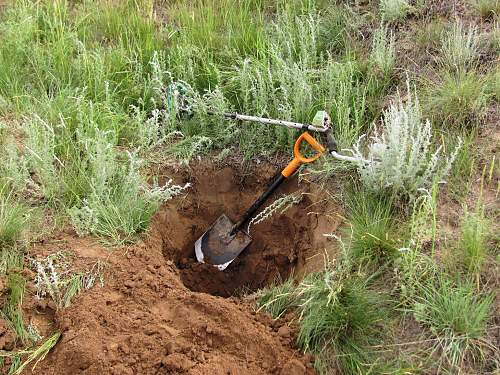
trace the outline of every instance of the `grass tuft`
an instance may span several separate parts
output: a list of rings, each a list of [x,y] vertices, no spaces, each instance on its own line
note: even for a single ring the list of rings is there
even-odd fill
[[[15,242],[20,239],[24,231],[29,227],[30,217],[30,210],[24,205],[14,198],[12,192],[5,194],[1,188],[0,191],[0,247],[7,245],[11,245]]]
[[[351,241],[349,249],[349,253],[353,260],[358,263],[378,264],[388,262],[396,255],[395,236],[395,222],[393,218],[393,211],[391,199],[375,195],[368,192],[358,190],[350,193],[350,196],[347,205],[349,213],[348,219],[351,227]]]
[[[487,88],[485,83],[485,79],[473,71],[454,74],[445,73],[440,82],[432,84],[427,91],[424,101],[424,108],[437,125],[448,126],[473,128],[479,126],[481,119],[485,116],[487,107],[490,97],[487,92]]]

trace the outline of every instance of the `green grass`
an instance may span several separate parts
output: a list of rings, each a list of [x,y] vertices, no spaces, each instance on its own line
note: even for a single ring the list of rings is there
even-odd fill
[[[391,199],[366,192],[362,190],[354,190],[349,193],[347,205],[350,228],[346,233],[350,238],[349,254],[356,263],[363,264],[383,264],[392,260],[397,253],[396,242],[396,223],[393,215],[394,211]]]
[[[299,317],[299,328],[297,343],[302,350],[313,353],[316,357],[315,366],[324,374],[339,368],[346,374],[364,374],[378,366],[376,358],[368,347],[375,344],[381,337],[380,327],[387,316],[384,305],[387,299],[369,288],[363,279],[350,274],[349,261],[345,258],[334,265],[330,265],[322,272],[308,274],[296,287],[291,279],[280,285],[272,286],[263,291],[258,301],[261,308],[269,312],[276,318],[289,309],[296,310]]]
[[[276,319],[280,317],[289,309],[293,307],[293,294],[295,287],[295,281],[291,278],[282,283],[276,283],[265,288],[259,291],[259,296],[257,302],[258,307],[270,313],[273,318]]]
[[[423,102],[424,110],[428,113],[435,124],[439,126],[473,128],[479,126],[485,114],[490,97],[487,92],[486,80],[476,72],[472,71],[467,73],[461,72],[454,74],[444,73],[439,81],[430,85],[426,92]]]
[[[23,319],[22,305],[24,290],[25,292],[26,281],[21,275],[16,272],[12,272],[7,275],[9,295],[1,311],[1,317],[6,320],[9,327],[16,333],[16,336],[24,346],[30,344],[30,336],[24,324]]]
[[[487,241],[489,233],[489,222],[485,219],[484,212],[484,205],[479,201],[477,204],[476,208],[473,212],[465,211],[461,227],[461,234],[457,245],[458,249],[457,250],[461,252],[464,265],[467,271],[474,276],[479,277],[482,268],[485,262],[487,254]]]
[[[21,238],[23,234],[28,228],[30,224],[30,210],[9,192],[7,193],[0,189],[0,248],[6,245],[11,245]]]
[[[429,329],[429,333],[437,339],[432,349],[439,352],[442,357],[443,365],[450,366],[453,370],[462,367],[466,359],[474,363],[483,361],[485,356],[483,351],[487,346],[484,339],[493,300],[493,294],[478,294],[472,284],[462,283],[456,285],[443,276],[430,285],[422,285],[419,289],[419,295],[415,296],[415,303],[411,309],[417,321],[425,327]]]

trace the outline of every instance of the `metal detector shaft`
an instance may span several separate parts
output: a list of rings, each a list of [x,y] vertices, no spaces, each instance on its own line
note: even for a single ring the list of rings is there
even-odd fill
[[[222,113],[223,116],[227,118],[241,120],[241,121],[256,122],[265,124],[274,125],[285,126],[285,127],[311,131],[323,133],[329,129],[325,127],[318,127],[310,124],[306,124],[298,123],[290,121],[273,119],[266,118],[241,114],[234,112],[236,113]],[[211,115],[215,115],[219,113],[210,110],[206,112]]]

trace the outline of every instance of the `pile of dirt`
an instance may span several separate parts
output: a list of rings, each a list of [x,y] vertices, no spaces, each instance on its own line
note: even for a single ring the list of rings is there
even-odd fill
[[[40,374],[211,374],[314,374],[311,357],[299,353],[295,348],[295,330],[289,326],[290,317],[274,322],[267,314],[256,312],[253,302],[233,295],[264,286],[278,277],[285,278],[306,268],[319,258],[312,256],[330,246],[322,233],[330,219],[330,231],[335,228],[335,220],[313,213],[324,211],[325,207],[316,207],[322,199],[306,194],[300,204],[291,208],[285,213],[252,228],[253,243],[225,272],[194,262],[193,243],[223,211],[234,219],[259,195],[272,175],[272,168],[264,166],[248,175],[230,168],[216,169],[205,165],[174,175],[178,182],[190,181],[193,186],[186,196],[170,202],[156,215],[150,232],[136,245],[112,251],[99,246],[88,239],[78,239],[67,234],[57,241],[38,245],[32,252],[42,254],[62,248],[73,251],[77,260],[84,262],[103,260],[107,262],[104,287],[96,286],[76,297],[70,307],[48,313],[49,305],[34,307],[25,312],[27,320],[43,314],[52,318],[63,336],[52,352],[34,370]],[[281,193],[297,191],[297,181],[290,181]],[[303,192],[311,193],[310,184],[300,184]]]

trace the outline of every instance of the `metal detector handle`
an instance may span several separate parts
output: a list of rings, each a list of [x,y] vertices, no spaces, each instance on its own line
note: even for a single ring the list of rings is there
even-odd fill
[[[233,227],[229,235],[232,235],[236,233],[254,214],[266,201],[273,192],[289,177],[294,174],[297,169],[303,164],[311,163],[318,159],[326,150],[323,146],[316,141],[308,132],[303,132],[296,141],[294,147],[294,158],[275,179],[265,192],[260,196]],[[307,158],[302,155],[300,149],[304,141],[308,143],[313,149],[317,151],[312,157]]]

